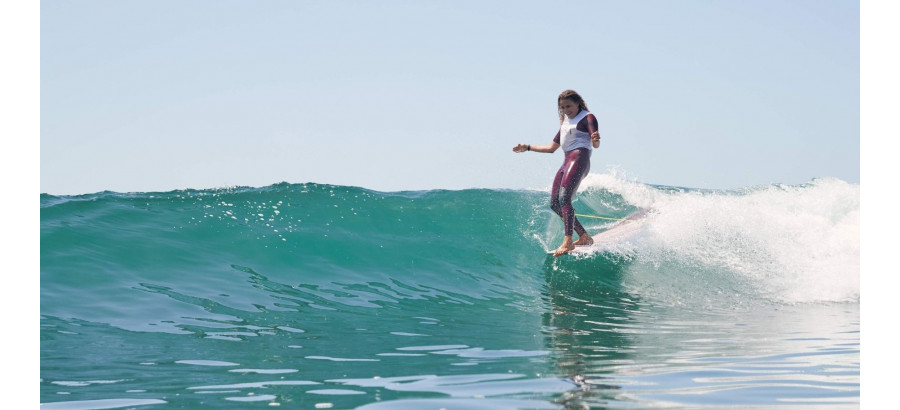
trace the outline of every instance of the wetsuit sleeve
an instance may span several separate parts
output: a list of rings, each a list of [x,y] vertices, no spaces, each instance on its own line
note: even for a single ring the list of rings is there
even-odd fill
[[[561,144],[560,133],[560,131],[557,131],[556,135],[553,140],[553,142],[557,144]]]
[[[585,132],[589,135],[598,130],[598,122],[596,118],[593,114],[589,114],[583,118],[577,125],[577,130]]]

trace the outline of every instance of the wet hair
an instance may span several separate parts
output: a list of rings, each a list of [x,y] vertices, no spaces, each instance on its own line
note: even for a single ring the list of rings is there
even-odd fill
[[[584,100],[578,93],[573,90],[565,90],[559,95],[557,109],[560,101],[564,99],[568,99],[573,102],[577,104],[580,110],[590,111],[587,106]],[[561,124],[564,120],[565,116],[562,110],[558,110],[560,121]]]

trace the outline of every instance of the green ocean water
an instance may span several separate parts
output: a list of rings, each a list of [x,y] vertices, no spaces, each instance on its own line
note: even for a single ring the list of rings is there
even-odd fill
[[[798,186],[775,185],[716,191],[647,185],[592,173],[583,184],[574,204],[578,213],[620,218],[642,209],[651,211],[639,230],[619,242],[597,246],[585,255],[547,256],[562,240],[562,224],[547,206],[547,191],[479,189],[451,191],[378,192],[361,188],[308,183],[148,193],[105,192],[75,196],[41,195],[41,404],[47,408],[242,408],[515,409],[695,407],[859,408],[859,185],[823,178]],[[611,229],[614,220],[582,219],[591,233]]]

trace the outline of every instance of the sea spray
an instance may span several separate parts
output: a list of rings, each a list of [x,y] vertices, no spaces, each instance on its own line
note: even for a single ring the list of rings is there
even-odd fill
[[[629,238],[630,250],[637,253],[639,262],[656,266],[671,264],[685,267],[674,272],[693,271],[690,280],[699,288],[729,280],[731,286],[745,290],[740,284],[751,285],[755,296],[780,303],[835,302],[854,302],[859,300],[859,186],[832,178],[822,178],[797,186],[779,184],[735,190],[706,190],[651,186],[598,175],[584,184],[586,202],[608,204],[603,199],[611,194],[620,196],[622,201],[651,211],[640,235]],[[663,268],[669,277],[646,277],[654,282],[677,280],[671,276],[672,270]],[[706,276],[695,276],[701,270]]]

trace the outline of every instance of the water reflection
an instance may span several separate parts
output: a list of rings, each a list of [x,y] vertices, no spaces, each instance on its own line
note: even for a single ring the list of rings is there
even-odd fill
[[[804,404],[830,407],[856,406],[859,402],[859,304],[785,305],[744,296],[740,303],[733,303],[734,294],[693,304],[678,303],[651,297],[629,290],[626,280],[642,269],[657,269],[652,274],[661,281],[666,281],[666,273],[657,268],[618,259],[612,255],[595,255],[585,258],[547,259],[543,268],[549,309],[543,316],[543,327],[554,370],[576,383],[580,389],[563,393],[554,400],[568,408],[587,408],[617,406],[779,406]]]
[[[614,372],[612,365],[632,362],[633,344],[625,330],[631,321],[630,315],[641,307],[636,298],[623,290],[621,278],[626,261],[611,255],[601,255],[588,258],[573,258],[559,259],[548,257],[544,265],[544,271],[550,308],[543,316],[543,330],[548,336],[548,349],[556,353],[552,359],[555,370],[566,376],[581,388],[564,393],[556,401],[568,407],[576,408],[586,406],[588,402],[614,400],[620,387],[610,382]]]
[[[784,306],[759,303],[725,303],[726,297],[685,307],[633,286],[634,278],[652,276],[664,283],[669,277],[661,269],[607,254],[575,258],[547,258],[537,274],[520,276],[516,285],[532,292],[512,292],[492,298],[477,290],[462,294],[413,282],[331,282],[304,287],[248,268],[231,268],[245,274],[250,290],[263,292],[266,297],[197,295],[190,288],[140,284],[140,291],[179,302],[168,314],[174,317],[167,328],[178,331],[134,332],[107,325],[42,315],[42,401],[69,405],[103,399],[162,400],[174,407],[246,408],[248,402],[306,408],[327,404],[339,408],[519,408],[694,407],[814,405],[854,407],[859,402],[859,305]],[[233,299],[252,303],[253,310],[243,309]]]

